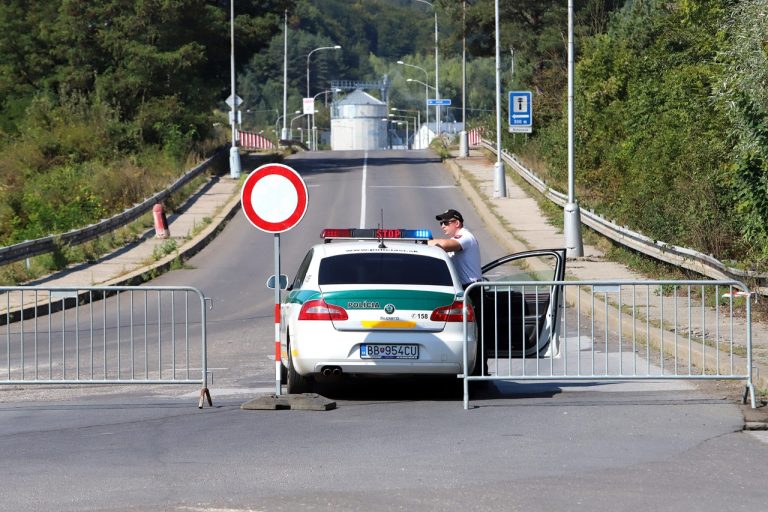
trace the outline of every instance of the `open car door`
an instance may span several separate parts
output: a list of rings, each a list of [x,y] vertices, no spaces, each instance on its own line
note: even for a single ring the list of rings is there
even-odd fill
[[[529,251],[508,255],[482,266],[483,277],[491,283],[502,282],[527,283],[523,285],[488,285],[483,287],[482,303],[477,316],[484,359],[554,356],[558,353],[557,338],[562,286],[537,285],[537,282],[562,281],[565,275],[566,249],[546,249]]]

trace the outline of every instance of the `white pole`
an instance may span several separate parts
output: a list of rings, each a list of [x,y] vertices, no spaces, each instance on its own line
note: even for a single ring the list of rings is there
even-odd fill
[[[468,136],[466,122],[466,0],[463,0],[463,16],[462,39],[462,130],[460,133],[460,157],[468,157],[469,155]]]
[[[494,198],[506,197],[506,190],[504,168],[502,160],[501,133],[501,83],[500,38],[499,7],[499,0],[495,0],[495,38],[496,78],[496,110],[497,160],[494,166]]]
[[[564,226],[566,251],[569,257],[583,257],[583,245],[581,231],[580,210],[575,197],[574,164],[574,107],[573,103],[574,93],[574,51],[573,28],[573,0],[568,0],[568,202],[564,208]]]
[[[433,3],[435,26],[435,90],[436,98],[439,102],[440,98],[439,85],[439,74],[438,51],[438,23],[436,7]],[[439,103],[436,107],[436,133],[439,138],[440,135],[440,108]]]
[[[287,125],[288,118],[287,113],[287,65],[288,67],[287,58],[287,33],[287,10],[285,11],[284,26],[284,80],[283,103],[283,124],[281,138],[283,140],[288,140],[290,137]]]
[[[237,180],[241,174],[240,158],[237,145],[237,129],[236,129],[238,105],[236,99],[237,99],[235,87],[235,67],[234,44],[234,0],[232,0],[230,4],[231,24],[231,31],[230,37],[231,41],[231,59],[230,59],[232,107],[231,129],[232,145],[230,149],[230,177]]]

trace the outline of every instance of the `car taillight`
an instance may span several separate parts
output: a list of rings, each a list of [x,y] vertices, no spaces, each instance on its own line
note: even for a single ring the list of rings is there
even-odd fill
[[[462,301],[455,301],[453,304],[435,309],[432,313],[430,319],[432,321],[455,322],[463,322],[463,315],[462,311],[463,303]],[[467,322],[475,322],[474,312],[471,305],[467,305]]]
[[[329,304],[321,299],[309,300],[303,304],[298,317],[299,320],[319,320],[323,321],[340,320],[347,320],[348,316],[346,310],[338,306]]]

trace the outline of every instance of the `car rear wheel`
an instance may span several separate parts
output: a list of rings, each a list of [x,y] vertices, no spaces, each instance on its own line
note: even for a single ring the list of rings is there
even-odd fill
[[[290,341],[287,347],[288,351],[287,385],[288,394],[293,394],[310,393],[313,389],[313,381],[311,377],[306,377],[301,375],[295,370],[292,359]]]

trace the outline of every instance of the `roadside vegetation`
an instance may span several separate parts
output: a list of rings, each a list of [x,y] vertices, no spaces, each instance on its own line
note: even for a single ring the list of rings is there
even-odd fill
[[[94,2],[9,0],[0,5],[0,243],[4,245],[74,229],[114,214],[165,187],[229,138],[224,100],[229,96],[229,2],[196,0],[129,2],[106,0]],[[580,204],[658,240],[708,253],[729,265],[768,272],[768,53],[763,42],[768,38],[768,0],[691,0],[659,1],[587,0],[575,3],[576,79],[576,186]],[[333,80],[387,82],[389,105],[423,114],[425,87],[408,79],[434,84],[434,11],[414,0],[251,0],[235,4],[236,64],[244,128],[274,139],[282,126],[284,13],[288,12],[288,116],[300,107],[307,90],[317,98],[319,127],[327,126],[333,93],[323,96]],[[503,145],[556,188],[565,191],[567,180],[567,6],[556,0],[533,0],[524,4],[501,2],[502,90],[533,90],[535,131],[530,135],[502,133]],[[495,83],[494,0],[435,0],[440,36],[440,94],[454,103],[444,111],[443,123],[462,122],[462,35],[467,43],[467,124],[494,138]],[[314,49],[340,44],[341,51],[320,51],[308,57]]]

